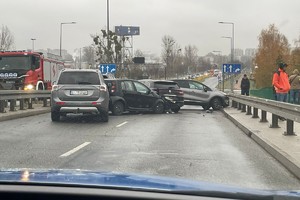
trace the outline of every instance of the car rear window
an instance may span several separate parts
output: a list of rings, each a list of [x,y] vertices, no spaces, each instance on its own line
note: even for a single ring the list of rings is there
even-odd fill
[[[154,88],[165,89],[173,88],[174,89],[179,89],[179,85],[178,87],[177,83],[173,82],[155,82],[154,84]]]
[[[81,84],[96,85],[100,85],[100,81],[99,76],[96,72],[63,72],[59,78],[58,83],[59,84]]]

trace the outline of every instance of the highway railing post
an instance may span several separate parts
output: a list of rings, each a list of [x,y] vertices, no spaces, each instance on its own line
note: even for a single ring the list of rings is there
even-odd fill
[[[289,136],[296,136],[295,132],[294,131],[294,122],[291,120],[287,119],[286,126],[286,132],[284,132],[284,135]]]
[[[10,111],[16,111],[16,107],[15,109],[16,104],[16,100],[10,100]]]
[[[262,110],[261,111],[261,118],[260,122],[268,122],[267,117],[267,112]]]
[[[247,111],[246,115],[252,115],[252,113],[251,108],[252,110],[251,106],[247,106]]]
[[[239,101],[238,103],[238,110],[241,110],[242,109],[242,105]]]
[[[0,113],[5,113],[6,112],[5,109],[5,103],[6,105],[5,100],[0,100]]]
[[[33,99],[31,98],[29,98],[28,103],[28,109],[33,109]]]
[[[278,116],[274,114],[272,114],[272,125],[271,123],[270,128],[280,128],[278,124]]]
[[[253,114],[252,118],[259,118],[258,113],[258,109],[257,108],[253,108]]]
[[[244,104],[242,104],[242,111],[240,112],[246,112],[246,105]]]
[[[24,110],[25,109],[24,106],[24,99],[20,99],[20,110]]]
[[[47,107],[47,98],[43,98],[43,107]]]

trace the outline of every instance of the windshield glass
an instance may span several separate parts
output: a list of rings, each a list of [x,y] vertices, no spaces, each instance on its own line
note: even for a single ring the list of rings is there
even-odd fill
[[[30,56],[5,56],[1,57],[0,58],[0,70],[9,70],[22,69],[27,70],[31,69],[31,61]]]
[[[108,177],[113,173],[125,175],[129,181],[139,181],[151,185],[151,179],[132,178],[131,173],[149,177],[156,176],[167,182],[168,178],[187,179],[183,186],[193,181],[247,188],[274,190],[300,190],[300,0],[1,0],[0,22],[0,183],[2,178],[1,169],[26,169],[34,181],[34,170],[72,170],[86,170],[94,172],[107,172]],[[62,178],[58,181],[76,181],[71,178]],[[85,181],[93,185],[94,180],[86,179],[81,173]],[[171,185],[178,182],[171,179]],[[3,55],[25,55],[21,56],[7,56]],[[105,181],[111,178],[102,177]]]

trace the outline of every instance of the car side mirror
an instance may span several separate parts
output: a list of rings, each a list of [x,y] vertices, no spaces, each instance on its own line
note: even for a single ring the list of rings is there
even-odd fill
[[[207,88],[204,88],[204,91],[207,92],[208,91]]]

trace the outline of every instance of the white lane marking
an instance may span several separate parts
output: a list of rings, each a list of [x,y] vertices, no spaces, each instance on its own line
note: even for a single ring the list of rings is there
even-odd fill
[[[74,153],[83,148],[91,143],[92,142],[84,142],[84,143],[80,145],[65,153],[59,156],[60,157],[66,157]]]
[[[128,121],[126,121],[122,123],[116,126],[116,127],[120,127],[128,123]]]

